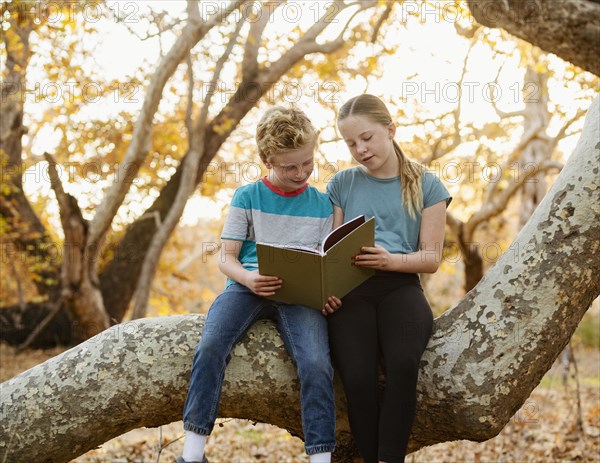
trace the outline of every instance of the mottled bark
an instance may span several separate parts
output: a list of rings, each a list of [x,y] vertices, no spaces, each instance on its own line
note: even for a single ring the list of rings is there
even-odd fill
[[[411,450],[439,442],[460,439],[482,441],[497,435],[523,403],[562,350],[594,298],[600,293],[600,140],[598,123],[600,99],[596,99],[588,115],[581,139],[560,176],[510,248],[465,299],[435,321],[434,332],[421,364],[418,387],[419,405],[411,442]],[[180,419],[189,375],[191,359],[202,324],[202,316],[177,316],[141,320],[113,327],[82,344],[2,384],[1,390],[0,459],[17,463],[35,461],[64,462],[128,430],[144,426],[156,426]],[[301,435],[298,388],[294,370],[272,323],[261,323],[251,329],[247,337],[236,348],[226,374],[220,415],[266,421]],[[346,414],[338,387],[338,444],[343,453],[349,440]]]
[[[198,337],[204,325],[204,317],[190,315],[144,319],[117,325],[70,350],[2,384],[2,428],[0,432],[0,461],[23,462],[66,462],[79,455],[128,430],[144,426],[155,426],[180,420],[190,372],[191,361]],[[272,322],[264,321],[255,325],[235,349],[226,373],[219,415],[251,419],[271,423],[287,429],[294,435],[301,435],[299,388],[294,367]],[[350,434],[344,417],[346,413],[341,400],[343,393],[338,389],[339,430],[342,439],[348,440]],[[26,391],[36,391],[34,400],[25,399]]]
[[[600,17],[600,3],[596,1],[581,0],[466,0],[472,14],[479,23],[489,27],[499,27],[509,32],[590,72],[600,75]]]

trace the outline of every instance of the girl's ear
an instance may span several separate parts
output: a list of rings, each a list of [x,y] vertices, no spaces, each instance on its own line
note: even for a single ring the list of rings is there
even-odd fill
[[[389,138],[392,139],[395,137],[396,129],[396,127],[394,123],[390,123],[388,127],[389,134]]]

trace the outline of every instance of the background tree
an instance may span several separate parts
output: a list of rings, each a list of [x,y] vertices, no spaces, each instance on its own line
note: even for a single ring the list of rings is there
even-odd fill
[[[481,186],[481,195],[482,199],[480,208],[465,220],[461,220],[451,213],[448,214],[448,223],[453,235],[449,242],[455,241],[463,259],[465,270],[465,293],[474,288],[484,275],[484,259],[482,251],[488,243],[481,243],[477,238],[478,229],[492,219],[504,214],[510,201],[520,194],[520,211],[518,229],[523,227],[546,192],[546,176],[562,168],[562,164],[553,157],[560,141],[570,134],[569,129],[585,112],[578,110],[571,118],[562,123],[562,127],[555,136],[550,136],[547,131],[551,121],[546,70],[538,71],[533,67],[543,67],[541,53],[525,43],[520,48],[523,60],[531,64],[527,64],[521,101],[525,104],[521,110],[509,113],[504,112],[497,108],[493,93],[490,99],[500,119],[500,123],[488,123],[481,129],[472,131],[471,137],[485,137],[491,140],[509,132],[500,125],[504,120],[512,124],[518,118],[522,120],[523,127],[521,139],[510,154],[499,159],[484,145],[479,146],[480,152],[487,153],[487,162],[474,161],[476,165],[481,165],[485,168],[470,169],[469,182],[474,177],[485,177],[484,169],[489,166],[497,166],[497,171],[492,174],[487,186]],[[557,122],[565,120],[564,111],[557,111]]]
[[[20,343],[40,324],[48,326],[39,341],[43,344],[58,338],[64,342],[90,337],[123,318],[139,282],[140,275],[144,275],[145,287],[152,276],[157,258],[179,217],[190,191],[199,183],[215,155],[244,117],[287,72],[305,62],[305,58],[349,50],[364,37],[363,31],[370,25],[356,26],[353,21],[355,15],[377,6],[377,2],[346,3],[339,0],[314,11],[316,21],[304,30],[290,22],[286,40],[274,41],[262,35],[270,19],[286,2],[231,2],[208,17],[202,17],[196,1],[187,4],[187,18],[180,24],[174,43],[149,78],[142,106],[126,143],[124,137],[113,146],[119,154],[107,153],[118,161],[114,170],[114,181],[108,183],[101,201],[94,205],[90,218],[85,218],[75,197],[64,192],[60,186],[57,166],[47,154],[52,184],[58,201],[65,240],[60,278],[55,270],[54,290],[51,294],[44,288],[39,289],[44,302],[28,305],[24,313],[20,305],[3,311],[2,330],[4,340]],[[211,98],[216,92],[210,92],[199,110],[203,113],[194,120],[196,98],[192,92],[187,99],[186,121],[195,121],[187,126],[189,143],[171,176],[160,187],[153,203],[127,227],[118,239],[106,241],[117,213],[136,182],[152,148],[154,121],[167,84],[181,63],[198,43],[213,62],[220,58],[212,56],[216,43],[228,44],[225,38],[237,27],[237,31],[247,30],[241,52],[234,49],[238,42],[234,35],[216,67],[236,66],[237,87],[224,104],[211,104]],[[29,34],[28,24],[21,19],[29,13],[26,3],[15,2],[2,7],[9,13],[6,26],[5,52],[12,62],[23,46],[10,37]],[[18,217],[31,215],[18,200],[25,198],[19,181],[23,173],[19,167],[11,184],[20,191],[6,200]],[[200,90],[210,87],[211,73],[205,65],[197,79]],[[65,328],[65,317],[56,317],[64,305],[75,326],[74,339]],[[25,88],[26,62],[22,62],[18,75],[20,88]],[[332,40],[321,40],[324,31],[338,25]],[[22,244],[19,250],[39,256],[36,248]],[[11,159],[20,167],[21,152],[16,147]],[[349,28],[356,38],[350,41],[341,39]],[[144,299],[142,295],[138,305],[137,315],[143,314]],[[23,108],[17,106],[16,122],[21,122]],[[186,164],[191,166],[181,189]],[[156,231],[166,223],[159,238],[155,238]],[[13,133],[22,135],[23,129],[20,125]],[[338,20],[348,8],[352,13]],[[103,263],[102,255],[112,255]],[[153,251],[146,255],[152,242]],[[369,20],[377,22],[377,14]],[[144,260],[149,264],[143,271]],[[61,323],[50,321],[55,317]]]
[[[483,441],[498,432],[532,390],[567,342],[577,324],[600,290],[597,279],[600,233],[597,207],[598,199],[598,103],[596,99],[577,149],[565,168],[512,246],[461,303],[436,320],[435,331],[422,365],[419,401],[429,413],[417,415],[412,448],[445,440],[464,438]],[[2,415],[15,419],[3,420],[0,432],[3,457],[26,462],[38,455],[63,462],[85,449],[122,432],[143,425],[154,426],[177,419],[180,415],[190,360],[203,317],[164,317],[115,326],[72,350],[3,384]],[[261,419],[299,433],[298,413],[289,411],[290,398],[297,398],[292,368],[272,327],[267,322],[256,327],[238,350],[229,370],[222,415]],[[352,453],[344,408],[340,403],[339,458],[350,458]],[[26,439],[16,430],[23,425],[22,417],[30,417]],[[261,348],[268,356],[259,359],[246,353]],[[89,421],[90,412],[103,419]],[[127,410],[126,415],[114,414],[114,410]],[[256,388],[239,387],[251,382]],[[161,214],[148,214],[152,221]],[[241,401],[240,390],[248,393]],[[272,407],[280,399],[281,407]]]
[[[465,299],[435,321],[433,335],[421,364],[418,387],[419,406],[412,436],[411,449],[449,440],[464,439],[482,441],[497,435],[529,395],[567,343],[591,303],[600,293],[600,282],[596,276],[600,268],[600,237],[598,167],[600,160],[600,129],[597,123],[600,112],[600,99],[596,99],[587,117],[582,137],[563,171],[512,246]],[[78,346],[1,384],[2,422],[0,426],[0,456],[18,463],[42,458],[50,462],[64,462],[113,437],[136,427],[161,425],[180,418],[197,332],[203,329],[203,317],[182,316],[153,318],[117,325]],[[271,322],[265,322],[254,326],[234,352],[224,385],[220,414],[269,422],[301,436],[298,388],[293,367]],[[341,461],[351,461],[355,455],[342,401],[338,405],[338,443],[335,456]],[[22,436],[19,429],[27,429],[27,436]],[[259,351],[264,355],[247,355]]]

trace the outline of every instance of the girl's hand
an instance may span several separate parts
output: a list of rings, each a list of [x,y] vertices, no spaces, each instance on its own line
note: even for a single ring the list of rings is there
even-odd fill
[[[325,306],[322,310],[322,314],[325,316],[334,312],[339,309],[342,305],[342,301],[336,297],[331,295],[328,299],[328,301]]]
[[[380,270],[391,270],[392,260],[392,254],[383,247],[377,245],[374,247],[361,247],[362,254],[357,255],[355,258],[355,266],[370,268]]]
[[[259,296],[270,296],[274,295],[276,290],[280,289],[282,285],[282,280],[275,276],[268,276],[260,275],[258,271],[249,271],[245,280],[242,284],[249,288],[252,292]]]

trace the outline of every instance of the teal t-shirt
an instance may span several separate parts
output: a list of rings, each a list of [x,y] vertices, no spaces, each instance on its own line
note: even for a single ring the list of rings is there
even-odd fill
[[[282,192],[264,178],[256,182],[240,187],[234,194],[221,236],[221,239],[241,241],[242,245],[238,258],[245,269],[258,270],[258,263],[256,248],[256,242],[280,245],[317,248],[332,228],[333,218],[333,207],[327,195],[307,184],[293,192]],[[232,284],[233,280],[228,279],[226,286]]]
[[[331,180],[327,186],[327,191],[333,203],[344,211],[344,220],[348,221],[359,215],[364,215],[367,219],[375,215],[375,243],[391,252],[406,254],[416,252],[419,246],[419,237],[421,218],[421,211],[417,212],[416,217],[412,218],[402,204],[402,194],[400,177],[381,179],[368,175],[361,167],[355,167],[337,173]],[[452,198],[444,185],[433,173],[425,171],[422,178],[423,203],[424,209],[444,200],[448,206]]]

